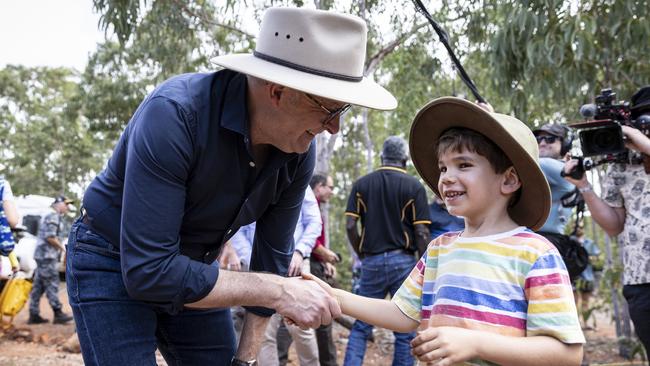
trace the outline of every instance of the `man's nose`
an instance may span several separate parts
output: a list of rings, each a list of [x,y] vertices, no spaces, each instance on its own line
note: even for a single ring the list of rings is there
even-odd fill
[[[339,132],[340,128],[340,115],[339,117],[335,118],[327,123],[324,128],[331,134],[335,134]]]

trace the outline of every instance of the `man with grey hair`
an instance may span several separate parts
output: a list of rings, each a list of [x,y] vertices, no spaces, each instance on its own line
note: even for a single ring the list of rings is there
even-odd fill
[[[390,136],[384,141],[381,157],[382,164],[380,168],[356,181],[349,196],[346,212],[347,220],[346,226],[348,239],[362,261],[358,295],[383,299],[387,294],[394,295],[417,262],[416,252],[423,252],[428,242],[430,220],[425,189],[418,180],[406,173],[406,164],[408,157],[407,141],[397,136]],[[346,351],[344,365],[362,365],[367,341],[373,327],[367,323],[357,320],[351,330]],[[393,365],[412,365],[414,361],[411,352],[410,343],[415,333],[395,333],[395,344]],[[360,220],[362,228],[360,236],[357,225]]]
[[[135,111],[104,170],[91,182],[83,198],[83,215],[72,227],[67,258],[68,292],[86,365],[155,365],[155,352],[158,348],[169,365],[253,365],[270,315],[276,312],[304,327],[316,328],[341,314],[337,301],[313,281],[286,277],[294,250],[293,236],[305,193],[315,165],[314,137],[323,132],[338,133],[341,115],[353,105],[385,110],[395,109],[397,102],[389,92],[363,75],[368,29],[362,18],[328,11],[296,8],[270,8],[265,12],[253,54],[220,55],[212,61],[225,69],[210,73],[191,73],[172,77],[153,90]],[[249,272],[222,270],[214,262],[226,242],[243,226],[256,221],[256,230]],[[240,342],[237,347],[229,307],[238,304],[247,308]]]

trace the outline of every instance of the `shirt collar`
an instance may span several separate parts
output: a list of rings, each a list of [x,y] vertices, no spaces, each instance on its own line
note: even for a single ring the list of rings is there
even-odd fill
[[[408,172],[404,169],[399,167],[389,165],[385,165],[380,167],[376,170],[391,170],[400,172],[406,174]]]
[[[248,130],[249,120],[247,106],[247,87],[246,76],[243,74],[238,74],[231,79],[228,83],[223,100],[223,107],[220,119],[220,125],[225,128],[238,133],[248,138],[250,133]]]

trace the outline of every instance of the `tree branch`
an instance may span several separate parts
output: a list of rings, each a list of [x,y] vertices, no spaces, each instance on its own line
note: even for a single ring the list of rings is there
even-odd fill
[[[372,74],[385,57],[395,50],[396,47],[414,34],[420,29],[429,23],[423,22],[424,23],[417,24],[410,30],[404,33],[378,51],[378,52],[367,60],[365,71],[365,75],[369,75]]]
[[[190,9],[188,5],[184,2],[179,0],[173,0],[176,5],[184,12],[190,16],[197,19],[204,24],[211,26],[224,28],[244,35],[247,39],[252,40],[256,37],[252,34],[244,31],[238,28],[219,22],[205,16],[205,14],[197,14],[194,10]]]

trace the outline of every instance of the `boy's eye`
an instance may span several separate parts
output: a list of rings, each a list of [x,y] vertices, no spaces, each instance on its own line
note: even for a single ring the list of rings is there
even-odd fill
[[[441,173],[446,172],[447,168],[443,166],[440,166],[439,169]]]
[[[467,163],[462,163],[460,165],[459,163],[459,167],[462,169],[463,168],[468,168],[472,166],[471,164]]]

